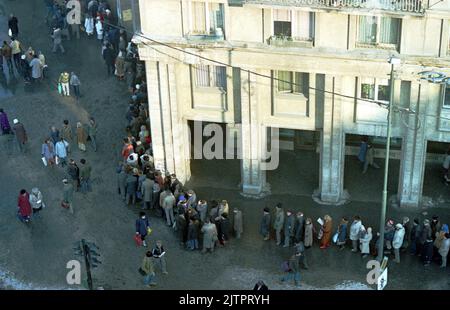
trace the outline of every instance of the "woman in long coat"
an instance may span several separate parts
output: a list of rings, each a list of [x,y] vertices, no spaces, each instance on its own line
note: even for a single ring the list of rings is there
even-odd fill
[[[343,249],[344,249],[347,238],[347,230],[348,222],[346,218],[344,217],[343,217],[339,225],[338,232],[338,238],[336,244],[336,245],[340,246],[341,251]]]
[[[77,125],[76,133],[78,146],[81,151],[86,151],[87,135],[85,130],[80,122],[78,122]]]
[[[85,27],[85,30],[88,36],[90,36],[94,34],[94,20],[90,15],[86,16],[84,27]]]
[[[125,75],[125,59],[123,55],[123,52],[119,52],[119,53],[116,59],[115,64],[116,71],[115,74],[118,78],[119,80],[123,80]]]
[[[27,224],[30,220],[30,218],[32,210],[31,205],[29,201],[29,195],[26,191],[25,189],[22,189],[18,198],[18,215],[21,221],[27,222]]]
[[[329,247],[330,246],[330,242],[332,230],[332,219],[329,215],[325,215],[324,218],[324,223],[321,229],[322,229],[323,234],[322,236],[320,249],[325,249]]]
[[[370,242],[372,239],[372,228],[370,227],[368,227],[366,231],[362,225],[361,230],[360,245],[362,257],[364,258],[368,256],[370,252]]]
[[[314,230],[311,218],[307,218],[305,222],[305,227],[304,244],[305,248],[308,248],[312,246],[313,242],[313,232]]]
[[[7,114],[5,113],[3,109],[0,109],[0,129],[1,134],[9,134],[11,131],[11,127],[8,118]],[[2,57],[1,55],[0,57]]]
[[[207,219],[201,230],[203,234],[203,247],[202,252],[205,253],[208,249],[212,252],[214,251],[214,247],[217,240],[218,240],[217,233],[216,225],[212,223],[211,223],[210,219]]]

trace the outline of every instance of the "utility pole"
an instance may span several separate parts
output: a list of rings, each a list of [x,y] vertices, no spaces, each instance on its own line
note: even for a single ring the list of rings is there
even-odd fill
[[[383,260],[384,252],[384,231],[386,218],[387,200],[388,171],[389,165],[390,146],[391,134],[392,117],[394,98],[394,65],[400,63],[400,59],[395,58],[391,57],[389,61],[391,65],[390,80],[390,100],[388,109],[387,124],[386,152],[385,162],[384,179],[383,189],[382,196],[382,204],[380,222],[380,229],[379,244],[377,260],[381,262]]]

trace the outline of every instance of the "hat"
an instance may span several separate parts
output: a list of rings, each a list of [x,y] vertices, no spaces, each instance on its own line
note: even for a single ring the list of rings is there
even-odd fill
[[[13,122],[15,124],[19,123],[18,119],[14,119]]]
[[[268,212],[269,213],[270,212],[269,208],[265,207],[267,208],[264,208],[264,212]]]
[[[403,227],[403,225],[399,223],[398,224],[397,223],[395,227],[398,229],[404,228]]]
[[[136,84],[135,88],[136,86],[136,89],[140,89],[140,84]]]
[[[33,194],[38,194],[39,193],[39,189],[37,188],[33,188],[32,191]]]

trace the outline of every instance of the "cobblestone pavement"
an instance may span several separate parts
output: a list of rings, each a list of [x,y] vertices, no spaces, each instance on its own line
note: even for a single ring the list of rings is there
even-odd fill
[[[67,52],[64,56],[50,53],[51,41],[43,20],[46,11],[41,0],[0,2],[0,37],[6,38],[6,16],[12,11],[18,16],[20,24],[20,39],[24,46],[32,46],[46,55],[50,70],[50,79],[40,85],[31,93],[26,92],[21,81],[4,83],[0,95],[0,105],[8,114],[10,119],[19,118],[29,132],[30,142],[26,154],[20,155],[12,147],[11,136],[0,136],[0,246],[0,287],[22,289],[44,288],[79,289],[83,286],[70,287],[66,283],[66,263],[75,258],[72,244],[83,238],[96,243],[100,248],[102,264],[93,271],[94,283],[107,289],[144,289],[142,279],[137,270],[145,252],[145,248],[136,248],[132,239],[134,232],[134,221],[139,211],[137,207],[125,207],[117,195],[115,168],[119,155],[121,138],[124,134],[126,105],[128,98],[124,83],[108,77],[100,55],[100,44],[94,39],[83,38],[79,41],[64,42]],[[150,215],[154,231],[150,238],[152,245],[156,239],[163,239],[167,249],[168,275],[163,275],[157,269],[157,289],[249,289],[259,279],[264,279],[272,289],[294,289],[291,285],[277,283],[281,276],[280,264],[292,254],[292,249],[277,247],[273,241],[264,242],[257,232],[262,210],[266,205],[272,206],[278,201],[315,219],[328,213],[336,220],[341,216],[359,213],[368,224],[377,227],[379,203],[354,201],[341,207],[316,205],[311,198],[311,191],[304,191],[300,182],[298,191],[283,193],[275,188],[273,195],[261,200],[244,199],[235,186],[239,181],[239,163],[234,161],[218,162],[193,161],[192,168],[194,176],[190,184],[202,199],[228,199],[231,208],[240,207],[244,214],[244,231],[242,240],[232,239],[230,243],[211,254],[184,251],[180,246],[173,231],[165,226],[161,219]],[[86,195],[75,194],[75,214],[71,215],[59,206],[62,195],[61,181],[65,172],[60,168],[47,168],[41,164],[40,147],[52,124],[59,126],[66,117],[73,125],[79,120],[86,123],[89,116],[95,117],[99,124],[98,152],[94,153],[89,145],[86,155],[74,150],[72,157],[77,160],[85,157],[93,166],[93,192]],[[317,244],[306,252],[310,268],[302,273],[302,289],[368,289],[366,282],[366,260],[348,250],[340,251],[333,247],[325,251],[319,250]],[[400,265],[390,265],[388,289],[447,289],[448,274],[435,265],[425,268],[415,258],[405,254]],[[25,226],[15,218],[17,194],[21,188],[31,189],[36,186],[40,188],[48,206],[42,212],[42,217]],[[83,96],[78,104],[71,98],[63,98],[58,95],[54,81],[62,70],[76,71],[81,79]],[[407,210],[389,209],[389,215],[397,219],[406,214],[412,218],[423,210]],[[447,209],[437,207],[432,210],[448,223],[449,215]],[[270,180],[285,180],[283,175],[275,175]],[[226,175],[219,175],[217,171],[228,171]]]

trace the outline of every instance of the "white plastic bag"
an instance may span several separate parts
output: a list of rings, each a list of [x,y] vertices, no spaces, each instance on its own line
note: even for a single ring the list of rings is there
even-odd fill
[[[58,156],[55,156],[55,161],[56,165],[58,165],[60,161]]]
[[[12,37],[12,31],[9,27],[8,32],[9,37]]]
[[[45,166],[49,165],[48,164],[47,161],[45,157],[43,157],[41,158],[44,165]]]

